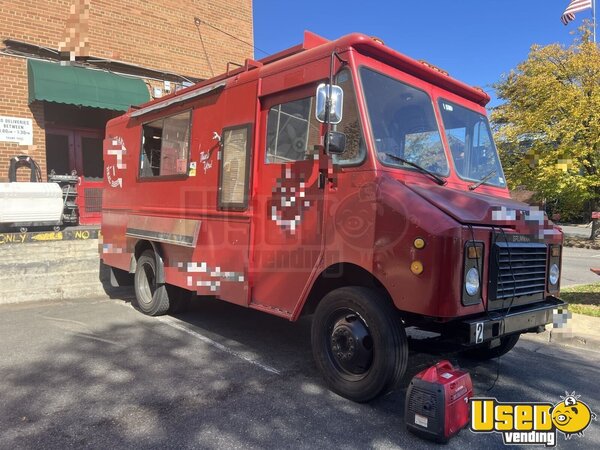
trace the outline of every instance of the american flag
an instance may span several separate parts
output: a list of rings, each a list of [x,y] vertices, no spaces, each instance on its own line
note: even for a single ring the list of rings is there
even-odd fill
[[[575,13],[582,11],[586,9],[592,8],[592,0],[571,0],[571,1],[562,15],[561,18],[562,23],[565,25],[574,20],[575,20]]]

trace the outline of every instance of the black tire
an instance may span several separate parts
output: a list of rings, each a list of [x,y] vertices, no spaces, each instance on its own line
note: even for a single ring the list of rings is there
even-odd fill
[[[157,267],[155,255],[152,250],[145,250],[138,259],[134,279],[134,283],[136,299],[136,306],[144,313],[151,316],[163,315],[168,312],[170,303],[166,284],[156,284],[157,271]]]
[[[323,298],[317,307],[313,318],[311,336],[313,353],[317,366],[330,389],[340,395],[356,402],[366,402],[394,388],[406,370],[408,355],[408,344],[403,325],[393,305],[385,298],[372,290],[362,287],[344,287],[332,291]]]
[[[518,342],[520,334],[513,334],[500,338],[500,345],[492,348],[490,348],[490,343],[467,350],[462,354],[467,357],[467,358],[484,361],[502,356],[510,351]]]

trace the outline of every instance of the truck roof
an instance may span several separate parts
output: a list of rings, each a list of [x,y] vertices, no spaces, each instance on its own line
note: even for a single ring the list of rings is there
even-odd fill
[[[378,39],[359,33],[348,34],[336,40],[331,41],[305,30],[304,39],[302,43],[256,61],[248,58],[243,66],[206,80],[179,91],[132,108],[131,112],[132,116],[138,116],[154,110],[161,109],[175,103],[224,87],[228,79],[246,72],[257,70],[255,77],[274,73],[285,68],[297,66],[309,61],[330,53],[334,50],[340,52],[352,48],[360,53],[383,62],[389,65],[480,105],[485,106],[491,98],[482,89],[470,86],[453,78],[443,71],[424,61],[416,60],[392,49]]]

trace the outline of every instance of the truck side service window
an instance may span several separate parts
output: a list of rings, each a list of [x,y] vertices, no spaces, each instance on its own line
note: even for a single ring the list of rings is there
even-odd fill
[[[223,157],[221,167],[219,191],[219,207],[222,209],[246,209],[248,205],[248,187],[249,169],[250,165],[251,125],[244,125],[223,130]]]
[[[142,150],[140,165],[140,176],[144,178],[153,177],[187,175],[190,142],[191,110],[153,121],[143,125]]]
[[[314,98],[308,97],[273,106],[268,112],[266,163],[282,163],[305,160],[309,157],[312,157],[314,145],[319,144],[320,140],[319,132],[321,126],[316,120],[314,112]]]
[[[333,126],[334,130],[346,134],[346,148],[343,154],[339,155],[333,155],[333,160],[335,164],[344,165],[355,165],[359,164],[363,161],[366,154],[366,148],[359,117],[356,98],[355,91],[351,75],[349,70],[343,70],[337,75],[336,82],[344,91],[343,114],[343,120],[338,124]]]

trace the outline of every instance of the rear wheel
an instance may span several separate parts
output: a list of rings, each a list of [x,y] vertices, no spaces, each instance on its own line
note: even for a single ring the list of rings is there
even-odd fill
[[[137,307],[144,313],[148,315],[155,316],[165,314],[169,309],[169,297],[166,285],[162,284],[157,284],[157,267],[155,253],[151,250],[145,250],[138,259],[134,278],[134,283]]]
[[[326,295],[317,307],[313,320],[311,333],[313,354],[318,368],[330,389],[342,396],[357,402],[366,402],[393,388],[404,374],[407,365],[408,347],[405,332],[401,321],[392,305],[374,291],[361,287],[344,287],[333,291]]]
[[[464,352],[463,355],[469,358],[479,360],[486,360],[499,357],[509,352],[518,342],[520,334],[513,334],[500,338],[500,345],[490,348],[491,342],[485,344],[481,346],[473,348]]]

